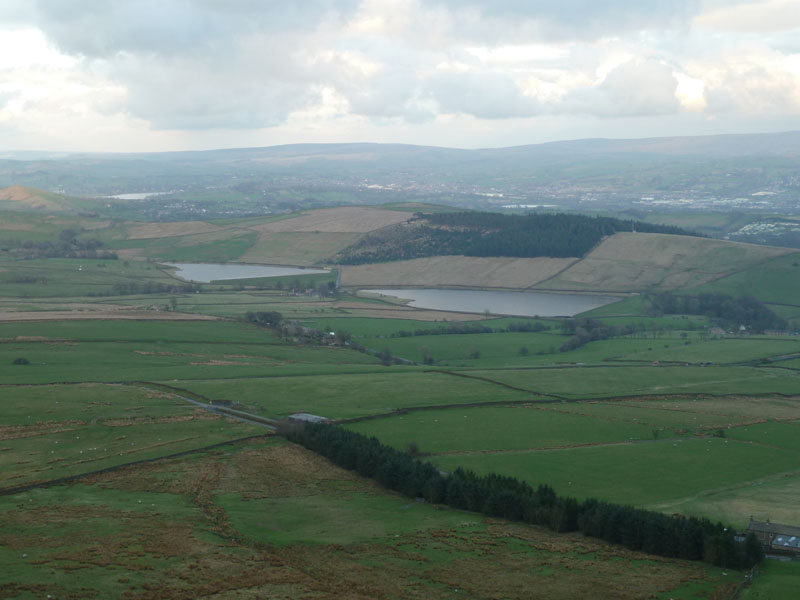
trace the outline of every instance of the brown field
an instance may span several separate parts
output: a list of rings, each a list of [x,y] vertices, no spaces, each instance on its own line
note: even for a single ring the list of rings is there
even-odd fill
[[[262,232],[308,232],[341,233],[365,233],[395,224],[406,222],[410,218],[407,213],[385,210],[373,207],[347,207],[315,210],[311,212],[302,213],[295,217],[254,226],[252,229]]]
[[[528,288],[554,275],[574,263],[577,259],[569,258],[560,259],[552,258],[489,258],[454,256],[439,256],[387,263],[346,266],[341,267],[342,274],[341,285],[355,287],[397,285],[432,286],[449,286],[521,289]]]
[[[726,598],[731,579],[704,565],[637,554],[577,535],[558,535],[536,527],[508,523],[461,511],[439,510],[381,490],[376,484],[336,467],[299,447],[267,440],[97,476],[74,488],[92,500],[72,501],[56,488],[20,498],[0,513],[0,547],[5,547],[7,560],[0,592],[5,596],[83,598],[305,598],[357,600],[410,599],[498,599],[614,598],[624,600],[664,597],[685,597],[689,588],[695,597]],[[310,544],[295,540],[309,535],[320,541]],[[343,534],[337,533],[344,522],[349,525]],[[410,514],[417,524],[408,526]]]
[[[0,322],[7,321],[50,321],[73,320],[147,320],[170,321],[205,320],[215,320],[219,318],[209,315],[181,313],[177,312],[132,310],[122,310],[64,311],[0,311]]]
[[[221,228],[211,223],[199,221],[187,221],[181,222],[151,223],[133,226],[128,229],[127,239],[146,239],[182,236],[220,231]]]
[[[261,233],[256,244],[240,257],[243,262],[257,263],[308,266],[322,263],[336,253],[354,243],[360,238],[361,234],[352,232],[322,233],[276,232],[272,233]]]
[[[752,245],[713,239],[675,236],[664,234],[618,233],[606,239],[584,259],[579,261],[562,273],[537,285],[537,289],[610,291],[667,290],[696,286],[729,274],[754,266],[758,262],[796,251],[792,249]]]
[[[53,201],[44,197],[35,189],[22,186],[12,186],[0,190],[0,201],[4,201],[11,202],[18,206],[23,206],[39,210],[63,210],[64,207]]]

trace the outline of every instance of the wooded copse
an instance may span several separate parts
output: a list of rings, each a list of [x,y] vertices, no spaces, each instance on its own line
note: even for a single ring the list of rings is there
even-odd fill
[[[457,212],[429,214],[415,213],[408,223],[386,228],[370,234],[334,257],[333,261],[342,264],[357,264],[381,262],[447,255],[458,255],[478,257],[508,257],[523,258],[546,257],[563,258],[584,256],[605,237],[618,232],[631,231],[685,235],[699,235],[673,226],[659,225],[630,220],[559,213],[554,214],[507,215],[485,212]]]
[[[442,504],[491,516],[543,526],[560,533],[578,531],[586,535],[655,555],[693,560],[702,560],[725,568],[749,568],[763,560],[763,549],[752,533],[739,542],[733,529],[706,519],[665,514],[591,499],[580,502],[573,498],[560,496],[548,485],[531,486],[512,477],[493,474],[481,476],[460,468],[449,474],[442,473],[432,465],[404,452],[382,444],[376,439],[328,424],[287,423],[279,430],[288,439],[326,457],[339,466],[376,480],[382,486],[413,498],[420,497],[431,503]]]
[[[736,298],[723,294],[678,295],[664,293],[647,296],[655,314],[679,314],[704,315],[716,321],[720,326],[738,328],[742,326],[753,332],[760,333],[768,329],[782,329],[787,327],[787,321],[777,315],[754,296],[743,296]]]

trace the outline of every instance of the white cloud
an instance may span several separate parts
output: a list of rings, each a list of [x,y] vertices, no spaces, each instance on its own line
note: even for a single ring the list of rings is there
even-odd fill
[[[282,0],[37,0],[6,0],[0,7],[0,115],[6,140],[52,148],[48,140],[108,148],[126,139],[133,145],[154,144],[242,145],[247,140],[293,140],[368,139],[385,142],[392,136],[422,143],[457,144],[456,140],[519,140],[525,131],[536,142],[561,128],[566,138],[583,128],[592,135],[649,135],[656,131],[715,126],[791,127],[800,111],[800,19],[799,0],[658,0],[604,0],[305,0],[299,3]]]
[[[693,18],[693,26],[714,30],[740,32],[777,32],[800,28],[800,2],[796,0],[763,0],[736,5],[724,4],[720,6],[715,6]]]

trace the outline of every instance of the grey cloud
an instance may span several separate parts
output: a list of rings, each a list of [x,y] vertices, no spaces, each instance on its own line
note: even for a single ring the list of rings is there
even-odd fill
[[[516,83],[509,77],[502,74],[486,72],[441,73],[430,77],[424,84],[425,96],[436,101],[442,113],[461,113],[487,119],[496,119],[532,116],[541,111],[537,99],[525,95]]]
[[[309,30],[327,17],[349,14],[357,7],[357,0],[305,0],[301,3],[282,0],[183,0],[37,0],[37,25],[65,52],[95,57],[105,57],[120,52],[143,52],[155,54],[192,54],[203,51],[218,52],[229,46],[238,36],[256,32],[265,33],[293,30]]]
[[[677,87],[677,81],[670,67],[655,61],[630,61],[617,67],[608,74],[603,82],[596,87],[577,90],[568,96],[564,102],[564,109],[604,117],[668,115],[676,113],[681,107],[675,95]]]
[[[116,77],[125,82],[128,92],[127,108],[132,114],[150,121],[155,129],[260,128],[281,124],[291,112],[311,105],[319,100],[319,93],[312,77],[303,75],[301,68],[291,69],[296,60],[287,55],[268,60],[252,56],[230,65],[221,60],[205,60],[182,57],[156,61],[131,58],[116,67]]]
[[[467,10],[477,11],[486,21],[499,20],[507,26],[507,34],[513,35],[513,30],[519,27],[543,40],[568,39],[591,39],[644,29],[660,30],[685,27],[693,16],[699,13],[702,7],[699,0],[489,0],[422,0],[429,6],[443,6],[452,10],[456,15]],[[487,22],[486,32],[491,31]]]

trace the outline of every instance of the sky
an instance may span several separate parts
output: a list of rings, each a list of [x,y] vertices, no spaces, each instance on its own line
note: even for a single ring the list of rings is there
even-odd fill
[[[355,142],[405,143],[465,148],[500,147],[596,137],[627,138],[800,130],[800,0],[1,0],[0,5],[0,151],[23,150],[139,152],[262,146],[294,143]]]

